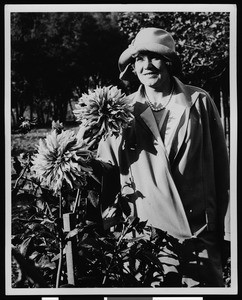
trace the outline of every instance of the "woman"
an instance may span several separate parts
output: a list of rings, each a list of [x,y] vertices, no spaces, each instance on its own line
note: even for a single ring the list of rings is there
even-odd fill
[[[180,62],[175,50],[175,44],[171,35],[164,30],[157,28],[145,28],[139,32],[133,42],[121,55],[119,59],[120,76],[121,80],[128,80],[134,72],[141,83],[138,91],[128,96],[134,102],[134,119],[131,125],[118,138],[110,137],[100,142],[98,153],[99,160],[105,162],[104,167],[108,175],[107,166],[112,172],[112,180],[118,172],[121,190],[124,195],[135,195],[134,201],[129,202],[131,213],[143,220],[148,220],[148,224],[165,231],[177,238],[182,239],[192,238],[194,248],[200,258],[200,267],[197,263],[192,277],[183,280],[189,286],[223,286],[220,246],[224,232],[224,219],[228,203],[229,173],[227,150],[219,115],[214,103],[207,92],[199,88],[183,84],[174,74],[180,67]]]

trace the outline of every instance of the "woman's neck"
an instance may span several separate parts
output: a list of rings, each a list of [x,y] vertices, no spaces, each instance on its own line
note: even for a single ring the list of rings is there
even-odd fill
[[[146,95],[150,101],[151,102],[155,104],[164,104],[170,96],[170,95],[172,92],[173,87],[173,83],[171,79],[169,79],[166,83],[158,88],[155,88],[147,86],[144,87]]]

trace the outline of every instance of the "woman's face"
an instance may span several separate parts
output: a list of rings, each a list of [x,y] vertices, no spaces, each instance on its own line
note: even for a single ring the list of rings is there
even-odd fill
[[[141,83],[147,86],[154,88],[158,88],[164,84],[170,76],[166,65],[164,61],[160,55],[156,53],[152,52],[140,52],[135,58],[134,68],[137,76]]]

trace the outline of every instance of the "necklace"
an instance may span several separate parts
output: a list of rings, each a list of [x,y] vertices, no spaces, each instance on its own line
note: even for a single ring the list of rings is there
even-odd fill
[[[169,99],[167,101],[165,104],[158,107],[155,107],[153,103],[151,102],[146,93],[145,91],[145,96],[148,104],[150,107],[152,111],[156,111],[156,112],[161,110],[165,108],[169,103],[173,95],[174,89],[174,84],[173,84]]]

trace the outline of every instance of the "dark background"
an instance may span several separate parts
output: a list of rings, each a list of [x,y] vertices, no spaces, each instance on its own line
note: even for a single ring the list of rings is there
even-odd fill
[[[5,296],[5,283],[4,250],[5,227],[4,204],[4,159],[1,159],[2,165],[1,169],[2,171],[0,181],[0,185],[2,188],[1,207],[0,212],[1,242],[1,249],[0,272],[0,300],[41,300],[42,296],[24,295],[26,296]],[[201,295],[196,295],[197,297],[202,296],[204,300],[235,300],[240,299],[241,295],[241,261],[240,256],[241,242],[241,238],[238,238],[238,274],[239,272],[238,289],[239,287],[238,295]],[[55,295],[58,296],[60,300],[102,300],[107,295],[93,296],[61,296]],[[238,130],[239,130],[238,139],[238,199],[242,198],[241,197],[240,182],[240,168],[241,162],[240,153],[241,137],[240,132],[241,120],[242,119],[238,118],[239,123]],[[240,53],[241,47],[240,33],[241,23],[240,19],[241,11],[241,7],[240,3],[232,2],[237,4],[238,18],[237,17],[238,22],[237,26],[238,30],[238,49],[237,53]],[[4,100],[1,103],[1,110],[2,115],[1,122],[1,140],[4,141]],[[1,4],[1,11],[2,15],[1,22],[2,28],[4,29],[4,4],[20,4],[22,3],[11,1],[13,2],[6,2]],[[115,298],[119,298],[119,300],[124,300],[128,297],[136,300],[138,296],[126,296],[115,296]],[[238,224],[238,237],[241,237],[242,232],[241,223],[240,221]],[[240,220],[241,212],[241,204],[238,200],[238,220]],[[241,108],[241,104],[238,100],[238,117],[242,113]],[[1,53],[1,65],[4,66],[4,50]],[[4,99],[4,87],[2,79],[1,82],[2,99]],[[238,68],[238,75],[237,73],[238,85],[241,78],[240,68]],[[3,29],[1,37],[2,45],[4,44],[4,31]],[[143,300],[147,300],[148,295],[143,297],[139,295],[138,299]],[[241,58],[238,54],[238,66],[241,66]],[[190,297],[186,296],[178,296],[187,300]],[[25,1],[24,4],[33,4],[33,2]],[[4,79],[4,69],[2,69],[2,74]],[[157,297],[162,297],[162,295],[154,295]],[[44,4],[44,2],[40,3],[34,3],[37,4]],[[4,150],[2,146],[2,153],[4,153]],[[126,3],[123,0],[122,3]],[[186,3],[190,3],[187,0]],[[74,1],[71,3],[74,4]],[[108,3],[107,1],[104,3]],[[93,4],[96,2],[92,2]],[[130,2],[127,3],[131,4]]]

